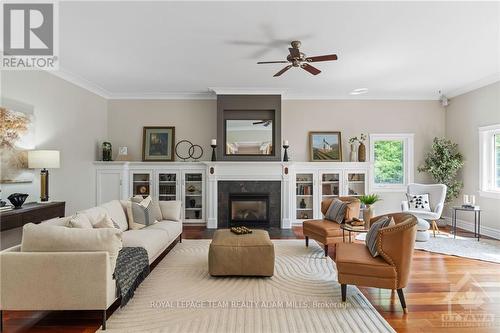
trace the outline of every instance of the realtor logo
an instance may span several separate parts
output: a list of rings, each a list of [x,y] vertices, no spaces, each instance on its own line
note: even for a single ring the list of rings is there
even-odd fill
[[[57,62],[56,45],[56,3],[22,3],[16,2],[14,3],[4,3],[2,7],[3,27],[3,46],[2,69],[56,69]]]

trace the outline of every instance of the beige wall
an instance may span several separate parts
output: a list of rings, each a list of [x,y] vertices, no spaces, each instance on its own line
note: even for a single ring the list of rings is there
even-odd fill
[[[95,204],[95,173],[92,163],[97,157],[97,142],[106,138],[107,126],[106,108],[107,104],[105,99],[48,73],[40,71],[4,71],[1,78],[2,100],[8,103],[18,103],[29,106],[34,111],[35,119],[35,149],[50,149],[61,150],[61,169],[50,169],[50,189],[49,193],[52,200],[63,200],[67,202],[66,213],[71,214],[78,210],[88,208]],[[28,201],[39,201],[39,170],[35,172],[35,180],[32,184],[9,185],[2,184],[2,195],[3,199],[13,192],[22,192],[30,194]]]
[[[143,126],[175,126],[175,133],[176,141],[186,139],[203,147],[205,153],[201,160],[209,160],[211,156],[210,140],[216,137],[216,100],[109,100],[108,105],[108,137],[113,146],[114,156],[117,152],[119,146],[127,146],[129,155],[135,160],[142,160],[142,146]]]
[[[478,127],[496,124],[500,124],[500,82],[493,84],[451,99],[450,104],[446,109],[446,136],[453,141],[457,143],[465,159],[465,164],[462,173],[464,184],[463,194],[472,194],[476,195],[476,200],[483,210],[481,223],[487,233],[489,228],[492,228],[491,232],[495,232],[500,236],[500,200],[482,197],[478,196],[479,186],[479,151],[478,147],[479,143]],[[462,213],[459,218],[468,221],[473,221],[468,214]],[[457,204],[461,202],[458,199]]]
[[[283,139],[289,139],[290,147],[289,153],[293,161],[308,161],[308,132],[313,130],[334,131],[342,131],[344,160],[348,160],[348,138],[362,133],[415,133],[415,169],[423,158],[424,152],[428,150],[434,137],[444,135],[444,110],[437,101],[338,101],[334,100],[322,101],[306,100],[308,101],[284,100],[282,104],[282,131]],[[176,126],[176,140],[186,139],[203,146],[205,151],[204,160],[210,159],[210,139],[216,137],[216,102],[208,100],[113,100],[108,102],[108,137],[117,151],[118,146],[127,146],[132,157],[137,160],[141,160],[142,148],[142,126]],[[403,197],[402,193],[383,193],[384,201],[378,204],[377,213],[399,210]],[[420,174],[415,170],[415,180],[420,181],[427,181],[428,177]]]

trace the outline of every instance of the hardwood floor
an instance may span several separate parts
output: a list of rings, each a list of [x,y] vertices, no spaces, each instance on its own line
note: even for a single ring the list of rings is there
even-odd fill
[[[452,333],[471,332],[477,333],[488,332],[500,332],[500,264],[430,253],[423,251],[415,251],[409,286],[404,290],[409,313],[403,314],[396,293],[392,294],[390,290],[384,290],[363,287],[359,288],[379,312],[397,332],[426,332]],[[4,332],[95,332],[100,326],[100,312],[90,311],[37,312],[27,311],[17,312],[5,311],[4,316]],[[184,228],[183,239],[196,239],[211,238],[213,232],[203,227],[191,226]],[[301,227],[296,227],[292,230],[284,231],[277,229],[270,232],[271,237],[276,239],[291,238],[303,238]],[[456,293],[449,293],[456,285],[460,287]],[[328,255],[333,256],[335,250],[332,246]],[[460,231],[460,235],[471,236],[468,232]]]

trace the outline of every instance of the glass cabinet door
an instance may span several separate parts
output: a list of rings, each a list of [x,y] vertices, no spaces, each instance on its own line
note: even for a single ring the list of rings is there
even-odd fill
[[[310,173],[298,173],[295,180],[296,182],[296,220],[305,220],[314,218],[314,195],[313,191],[314,187],[314,174]]]
[[[140,195],[144,197],[144,198],[150,195],[151,195],[151,173],[133,172],[132,175],[132,196]]]
[[[341,176],[340,172],[328,172],[326,173],[321,173],[320,184],[321,196],[321,200],[340,196],[340,184]]]
[[[203,220],[203,194],[203,174],[198,172],[194,172],[192,173],[185,173],[184,180],[185,182],[184,187],[185,191],[184,195],[185,199],[184,212],[184,219],[189,221],[190,220],[192,221]]]
[[[159,172],[158,175],[158,201],[171,201],[177,199],[177,174],[170,172]]]
[[[347,172],[347,177],[346,182],[347,192],[346,194],[350,196],[361,196],[366,194],[366,177],[367,179],[366,173],[362,172]]]

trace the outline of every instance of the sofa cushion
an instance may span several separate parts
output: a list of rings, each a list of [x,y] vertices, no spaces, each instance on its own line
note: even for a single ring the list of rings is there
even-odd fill
[[[303,228],[305,233],[312,232],[319,235],[327,238],[330,237],[342,237],[342,231],[338,223],[326,220],[309,220],[303,222]]]
[[[156,223],[152,225],[147,227],[147,229],[151,229],[154,230],[156,229],[164,231],[168,233],[170,240],[172,240],[177,237],[182,233],[182,222],[172,221],[168,221],[164,220]]]
[[[102,207],[107,213],[107,214],[119,228],[122,231],[126,231],[128,228],[127,216],[126,215],[125,210],[119,200],[113,200],[111,201],[101,205],[100,207]]]
[[[181,214],[182,202],[180,201],[161,201],[163,202],[159,202],[159,205],[161,210],[162,220],[179,221],[181,220]]]
[[[23,228],[21,247],[21,252],[102,252],[100,251],[108,252],[110,258],[111,270],[114,271],[119,250],[122,248],[121,231],[114,228],[92,229],[69,228],[51,225],[27,223]]]
[[[69,221],[74,217],[72,216],[67,216],[69,217],[58,218],[54,218],[41,222],[45,225],[62,226],[68,227],[69,223]]]
[[[334,199],[331,203],[325,215],[325,219],[339,223],[342,223],[344,220],[348,206],[347,204],[337,199]]]
[[[378,242],[378,234],[380,229],[395,225],[393,217],[383,216],[371,225],[370,229],[367,233],[365,243],[366,241],[366,246],[373,257],[375,257],[379,255],[377,248]]]
[[[396,278],[396,271],[394,267],[389,264],[381,257],[373,257],[366,246],[364,244],[352,243],[338,243],[336,249],[335,260],[339,274],[346,274],[370,276],[377,278]]]
[[[122,234],[123,246],[128,247],[141,247],[145,248],[148,253],[149,262],[151,263],[158,255],[163,249],[169,245],[170,237],[167,231],[155,229],[151,229],[151,227],[146,227],[141,229],[135,230],[128,230]]]
[[[102,207],[98,206],[99,207],[94,207],[78,212],[78,214],[85,214],[88,218],[89,219],[91,224],[93,225],[100,222],[107,214],[107,210]]]
[[[115,228],[119,230],[118,226],[116,225],[115,224],[110,217],[106,216],[101,220],[101,221],[93,225],[93,228]]]

